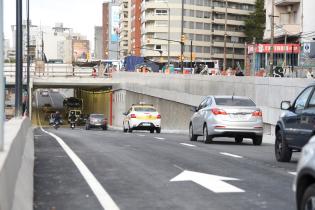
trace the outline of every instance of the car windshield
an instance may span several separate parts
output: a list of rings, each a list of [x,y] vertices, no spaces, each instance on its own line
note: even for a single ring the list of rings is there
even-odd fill
[[[152,107],[136,107],[133,109],[137,112],[156,112],[156,109]]]
[[[216,98],[215,96],[215,101],[217,105],[226,106],[247,106],[249,107],[256,106],[254,102],[251,99],[247,98]]]
[[[104,115],[102,114],[93,114],[89,117],[93,118],[102,119],[104,118]]]

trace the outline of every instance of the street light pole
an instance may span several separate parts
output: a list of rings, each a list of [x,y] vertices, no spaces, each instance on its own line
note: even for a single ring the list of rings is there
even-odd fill
[[[168,4],[168,66],[170,66],[170,8]]]
[[[184,33],[184,28],[183,30],[184,26],[184,0],[181,0],[182,5],[181,16],[181,38],[183,37]],[[183,72],[183,61],[184,47],[184,43],[182,40],[181,45],[181,72]]]
[[[5,98],[5,86],[3,68],[3,53],[0,53],[0,152],[3,151],[4,139],[4,122],[5,114],[4,110]],[[4,48],[3,39],[4,41],[3,32],[3,0],[0,0],[0,49],[4,49]]]
[[[23,59],[23,44],[22,40],[23,36],[22,21],[22,0],[16,0],[16,68],[15,89],[15,117],[21,117],[22,115],[22,79]]]
[[[271,14],[270,19],[271,17],[271,41],[270,56],[269,60],[270,66],[270,76],[273,76],[273,65],[274,49],[274,16],[275,18],[274,13],[274,6],[275,0],[272,0]]]
[[[26,3],[27,9],[27,95],[26,108],[28,113],[30,114],[30,90],[31,92],[30,87],[30,27],[29,10],[29,0],[27,0],[27,5]]]
[[[226,70],[226,56],[227,52],[225,51],[227,51],[226,47],[227,43],[226,44],[227,40],[227,9],[228,5],[227,4],[227,0],[225,0],[225,25],[224,40],[224,59],[223,66],[223,70]]]

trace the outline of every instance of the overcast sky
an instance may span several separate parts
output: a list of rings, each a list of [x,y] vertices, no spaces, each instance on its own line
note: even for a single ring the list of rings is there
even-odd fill
[[[30,19],[33,24],[37,25],[54,26],[56,22],[63,22],[65,27],[73,28],[74,32],[78,32],[87,37],[93,44],[94,36],[94,26],[101,26],[102,22],[102,3],[106,1],[103,0],[30,0]],[[15,24],[16,19],[15,16],[15,5],[16,0],[4,0],[4,28],[5,38],[12,39],[12,35],[10,26]],[[22,0],[23,2],[23,19],[26,19],[26,0]],[[91,49],[95,48],[91,45]]]

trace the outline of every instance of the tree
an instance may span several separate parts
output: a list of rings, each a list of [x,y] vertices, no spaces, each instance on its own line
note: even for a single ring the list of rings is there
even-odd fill
[[[250,43],[253,42],[254,37],[256,37],[256,42],[258,43],[263,41],[264,29],[265,31],[266,13],[264,7],[264,0],[256,0],[255,5],[255,11],[250,14],[245,20],[245,30],[244,32],[246,36],[246,41]]]

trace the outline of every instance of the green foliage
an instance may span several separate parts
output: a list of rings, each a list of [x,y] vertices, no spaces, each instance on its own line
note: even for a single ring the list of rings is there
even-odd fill
[[[246,41],[249,43],[253,42],[253,38],[256,37],[256,43],[259,43],[263,41],[264,29],[265,31],[266,13],[264,7],[264,0],[256,0],[255,7],[255,11],[248,16],[245,20],[245,29]]]

